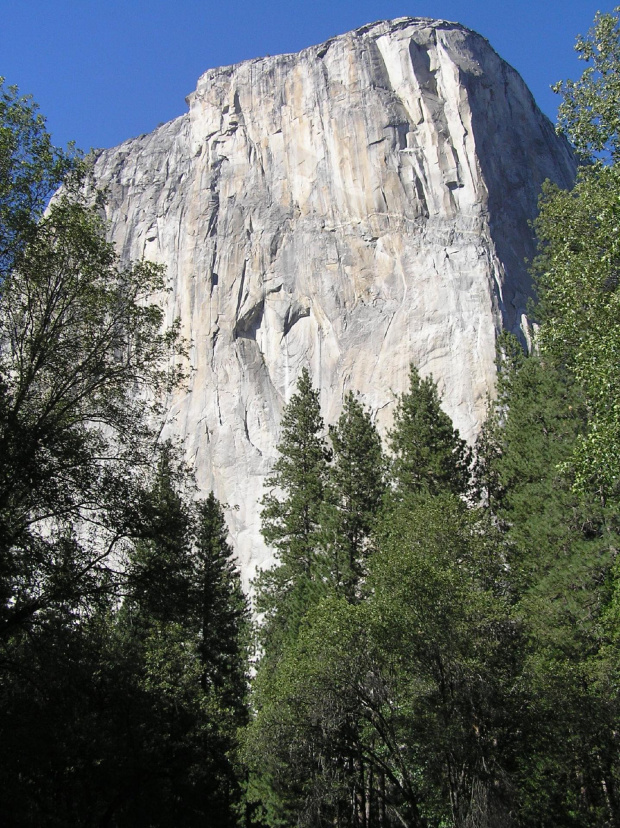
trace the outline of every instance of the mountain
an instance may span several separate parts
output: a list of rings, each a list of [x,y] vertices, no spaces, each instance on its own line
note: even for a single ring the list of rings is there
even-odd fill
[[[520,76],[497,55],[485,39],[459,24],[423,18],[403,18],[369,25],[296,54],[266,57],[207,71],[187,99],[190,112],[152,132],[99,154],[94,172],[97,185],[106,188],[110,235],[124,256],[165,263],[172,289],[167,299],[170,317],[180,316],[193,370],[188,388],[170,401],[169,429],[185,438],[188,458],[195,466],[200,486],[227,504],[231,532],[246,582],[257,566],[271,561],[257,530],[264,476],[275,460],[280,414],[305,364],[319,389],[326,422],[335,422],[346,390],[358,389],[384,429],[391,421],[395,397],[406,385],[410,361],[437,380],[445,407],[464,437],[472,440],[484,416],[486,397],[494,388],[495,337],[502,327],[522,333],[530,286],[525,260],[535,253],[531,227],[542,182],[548,178],[568,188],[576,169],[569,147],[538,108]]]

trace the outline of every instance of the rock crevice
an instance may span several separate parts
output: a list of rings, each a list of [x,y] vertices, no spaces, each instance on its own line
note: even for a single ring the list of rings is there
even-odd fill
[[[404,18],[372,24],[299,53],[259,59],[205,72],[187,100],[190,112],[150,134],[101,153],[95,163],[95,180],[108,191],[107,215],[112,239],[126,258],[146,257],[164,263],[173,286],[167,305],[170,318],[180,316],[184,335],[192,342],[192,386],[171,401],[171,428],[183,435],[201,485],[230,505],[230,528],[246,581],[256,566],[270,563],[258,530],[263,478],[275,460],[280,416],[302,366],[307,365],[320,392],[326,421],[335,422],[345,391],[357,388],[383,428],[390,424],[395,396],[406,385],[410,361],[437,379],[445,407],[464,436],[472,440],[484,416],[486,396],[494,390],[495,335],[503,327],[519,331],[531,287],[524,260],[535,252],[529,221],[534,217],[541,184],[547,178],[569,187],[576,169],[569,148],[538,109],[519,75],[498,57],[484,38],[457,24],[426,19]]]

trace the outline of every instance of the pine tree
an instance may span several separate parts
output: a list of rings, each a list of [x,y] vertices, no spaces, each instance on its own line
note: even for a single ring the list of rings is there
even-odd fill
[[[209,687],[215,687],[226,706],[237,711],[238,725],[244,720],[247,685],[247,637],[249,620],[247,600],[242,589],[239,572],[234,562],[232,549],[227,540],[228,532],[221,506],[211,491],[208,497],[197,505],[197,527],[193,566],[192,586],[190,600],[193,606],[200,639],[199,650],[203,672],[202,683],[205,690]]]
[[[345,397],[343,409],[337,424],[329,427],[329,436],[333,449],[333,461],[328,470],[327,500],[323,522],[324,541],[326,552],[326,564],[331,582],[350,600],[354,600],[358,594],[359,582],[365,570],[364,559],[368,551],[370,535],[380,507],[385,489],[384,474],[384,462],[380,437],[369,413],[350,391]]]
[[[191,545],[193,522],[191,506],[177,488],[182,476],[181,468],[175,461],[173,447],[168,443],[162,449],[153,486],[145,496],[142,504],[138,531],[141,536],[132,548],[127,561],[126,575],[128,586],[126,607],[150,621],[155,620],[163,622],[184,622],[187,610],[191,567]]]
[[[191,579],[188,627],[195,626],[200,683],[209,717],[208,743],[209,747],[207,781],[209,794],[209,824],[223,828],[235,825],[240,814],[242,771],[238,754],[240,730],[247,724],[249,617],[247,600],[242,590],[239,572],[234,562],[232,549],[227,539],[228,531],[220,504],[212,493],[196,505],[196,536],[193,551],[193,569]]]
[[[262,534],[268,544],[275,548],[277,561],[276,566],[260,573],[255,583],[258,609],[266,613],[263,634],[279,637],[296,631],[303,615],[323,586],[317,567],[317,554],[321,541],[321,518],[324,500],[329,455],[323,434],[324,425],[320,410],[318,390],[313,389],[308,371],[304,367],[297,383],[297,389],[284,411],[281,424],[281,437],[278,447],[279,457],[265,483],[271,489],[262,500]],[[279,649],[273,639],[275,651]]]
[[[127,821],[145,807],[145,798],[163,825],[168,806],[187,825],[197,824],[208,815],[209,823],[218,828],[232,828],[240,818],[241,774],[237,756],[239,730],[247,723],[248,609],[227,538],[227,531],[221,507],[212,492],[205,501],[191,504],[187,493],[178,490],[169,451],[163,459],[147,514],[148,539],[138,544],[129,564],[131,590],[118,618],[124,650],[133,654],[134,683],[143,692],[142,725],[150,743],[150,763],[171,782],[154,792],[149,782],[135,796],[127,811]]]
[[[568,371],[534,355],[529,357],[512,349],[509,342],[499,378],[493,451],[485,475],[495,483],[490,509],[504,537],[496,552],[504,564],[505,593],[513,600],[525,643],[513,653],[521,671],[514,688],[516,708],[527,712],[517,724],[521,743],[513,784],[518,788],[523,818],[528,824],[571,825],[602,825],[618,807],[615,779],[618,771],[612,734],[618,720],[617,693],[606,679],[597,684],[596,674],[605,672],[617,655],[608,661],[603,630],[617,544],[617,506],[575,490],[572,460],[575,443],[587,428],[588,411],[582,390]]]
[[[463,494],[467,491],[469,480],[470,451],[453,426],[451,419],[440,407],[440,400],[436,385],[432,378],[421,379],[418,370],[411,364],[409,392],[400,395],[395,412],[393,429],[388,433],[388,443],[392,453],[391,474],[397,498],[409,493],[427,493],[433,495],[445,492]]]
[[[321,505],[324,499],[328,454],[323,436],[324,424],[320,411],[319,394],[312,386],[308,370],[304,367],[297,384],[297,390],[284,410],[281,423],[281,437],[278,447],[279,457],[264,484],[272,490],[262,499],[262,534],[268,544],[274,546],[282,563],[297,572],[309,573],[319,534]],[[282,495],[275,494],[274,490],[280,491]]]

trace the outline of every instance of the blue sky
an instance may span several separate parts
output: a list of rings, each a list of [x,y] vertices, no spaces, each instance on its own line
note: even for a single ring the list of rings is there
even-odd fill
[[[112,146],[187,111],[184,99],[205,69],[263,55],[297,51],[372,21],[403,16],[425,16],[459,21],[487,37],[496,51],[522,74],[542,109],[554,120],[558,99],[548,89],[555,80],[579,77],[584,67],[574,53],[575,37],[590,28],[596,11],[612,11],[613,2],[601,6],[600,0],[494,0],[307,0],[219,1],[209,0],[5,0],[0,0],[0,74],[23,92],[32,94],[46,117],[55,142],[62,145],[73,138],[82,149]]]

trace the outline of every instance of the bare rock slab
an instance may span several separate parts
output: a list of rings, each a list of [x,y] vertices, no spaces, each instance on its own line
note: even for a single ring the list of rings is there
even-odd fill
[[[146,257],[165,264],[173,289],[167,300],[170,319],[180,315],[193,369],[189,387],[170,401],[169,429],[183,437],[201,487],[228,504],[229,525],[246,584],[256,568],[272,561],[258,530],[264,476],[275,461],[280,415],[305,364],[320,390],[325,420],[335,422],[346,390],[357,389],[383,429],[390,424],[396,395],[406,386],[410,361],[438,381],[444,406],[465,438],[473,439],[484,417],[486,396],[494,391],[496,334],[503,328],[520,331],[531,286],[524,259],[535,254],[530,222],[545,178],[570,187],[576,169],[570,150],[538,108],[519,75],[496,54],[484,38],[456,23],[406,18],[370,25],[296,54],[267,57],[205,72],[188,100],[190,112],[151,133],[101,153],[95,165],[95,180],[108,191],[107,215],[112,239],[126,258]]]

